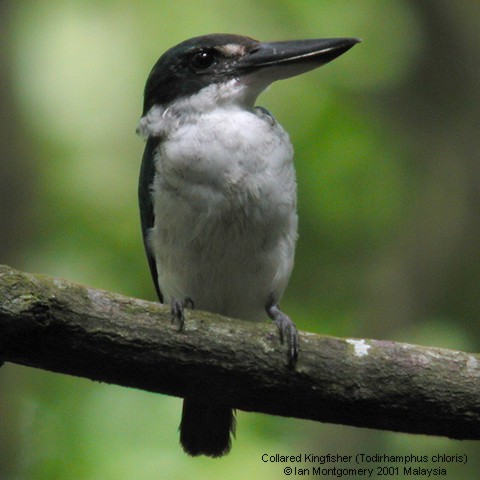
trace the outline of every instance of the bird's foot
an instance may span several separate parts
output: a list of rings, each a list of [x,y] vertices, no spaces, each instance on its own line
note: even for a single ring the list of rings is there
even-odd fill
[[[171,324],[178,323],[178,330],[182,331],[184,326],[185,320],[185,316],[184,309],[187,308],[194,309],[194,304],[193,300],[189,297],[185,297],[183,300],[179,299],[173,299],[171,307]]]
[[[280,336],[280,340],[283,345],[286,339],[288,350],[288,364],[290,368],[294,369],[298,358],[298,331],[292,320],[285,314],[281,311],[277,303],[271,303],[266,309],[268,315],[274,322],[279,330]]]

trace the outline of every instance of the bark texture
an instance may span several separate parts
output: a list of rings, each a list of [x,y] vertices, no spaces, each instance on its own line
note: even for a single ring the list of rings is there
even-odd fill
[[[386,341],[336,338],[301,332],[299,361],[295,370],[288,369],[286,347],[280,344],[277,328],[270,322],[258,323],[235,320],[200,311],[189,311],[183,332],[171,324],[169,307],[74,284],[62,279],[24,273],[0,265],[0,358],[4,361],[180,397],[208,394],[238,409],[357,426],[468,439],[480,438],[480,357],[474,354]]]

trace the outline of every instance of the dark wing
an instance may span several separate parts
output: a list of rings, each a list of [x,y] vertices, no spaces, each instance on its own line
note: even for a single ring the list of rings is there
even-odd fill
[[[141,166],[138,191],[142,233],[145,251],[158,298],[163,304],[163,296],[158,283],[158,275],[155,258],[148,245],[147,238],[148,231],[154,226],[154,216],[153,205],[151,195],[151,187],[153,183],[155,172],[154,154],[156,149],[160,143],[161,139],[157,137],[149,137],[146,143]]]

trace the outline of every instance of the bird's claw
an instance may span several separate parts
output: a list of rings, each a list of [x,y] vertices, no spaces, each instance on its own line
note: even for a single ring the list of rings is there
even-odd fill
[[[267,307],[267,313],[272,320],[273,320],[279,331],[280,337],[280,341],[283,345],[286,339],[288,350],[288,364],[290,368],[294,369],[296,365],[298,357],[298,331],[292,320],[280,310],[277,304],[274,304]]]
[[[194,309],[194,302],[190,297],[186,297],[182,300],[178,299],[173,299],[171,307],[171,324],[178,323],[178,330],[181,332],[183,329],[185,321],[185,315],[184,311],[186,307],[187,308]]]

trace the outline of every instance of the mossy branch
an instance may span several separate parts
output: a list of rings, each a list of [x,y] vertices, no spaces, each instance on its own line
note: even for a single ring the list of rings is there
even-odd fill
[[[1,265],[0,270],[0,358],[5,361],[179,397],[208,394],[238,409],[357,426],[468,439],[480,438],[480,356],[444,349],[424,347],[387,341],[342,339],[301,332],[299,361],[294,371],[287,367],[286,349],[280,344],[277,329],[271,322],[259,323],[239,321],[200,311],[189,311],[184,330],[180,332],[170,321],[169,307],[74,284],[65,280],[23,273]]]

